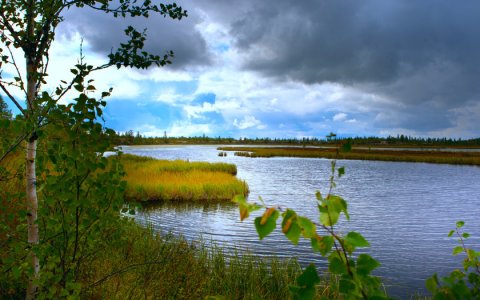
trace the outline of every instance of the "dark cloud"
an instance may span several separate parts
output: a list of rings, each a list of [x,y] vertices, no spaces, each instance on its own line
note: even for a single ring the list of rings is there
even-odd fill
[[[244,67],[281,80],[292,80],[306,83],[337,82],[393,99],[405,106],[405,115],[411,117],[403,119],[398,125],[408,129],[415,124],[426,129],[442,128],[449,124],[446,115],[447,110],[460,107],[468,102],[480,100],[480,21],[480,1],[463,1],[458,3],[449,1],[386,1],[376,0],[354,1],[343,0],[305,1],[292,2],[284,0],[271,1],[251,1],[250,10],[231,23],[231,32],[236,38],[236,46],[246,53]]]
[[[151,17],[147,20],[141,18],[130,20],[118,19],[86,9],[70,11],[63,26],[63,33],[79,30],[90,43],[95,51],[106,53],[124,39],[123,30],[130,23],[141,29],[148,27],[148,50],[159,54],[171,49],[176,53],[173,68],[210,64],[214,53],[209,53],[204,39],[197,29],[202,25],[202,21],[221,23],[226,28],[235,41],[234,47],[241,56],[243,68],[275,79],[279,82],[295,81],[307,84],[334,82],[372,94],[387,98],[391,104],[369,110],[387,116],[372,122],[379,128],[393,127],[424,131],[441,130],[453,126],[452,113],[480,101],[480,2],[472,0],[454,2],[446,0],[425,0],[421,1],[399,0],[386,1],[382,0],[304,0],[300,1],[282,0],[248,0],[236,1],[204,0],[186,1],[181,5],[190,11],[189,17],[179,22],[159,17]]]
[[[231,32],[237,39],[237,46],[250,54],[246,62],[246,66],[275,76],[284,76],[309,83],[327,81],[351,83],[362,82],[390,82],[439,62],[449,62],[462,68],[464,72],[477,71],[478,67],[470,68],[480,62],[480,29],[479,25],[480,3],[471,1],[460,4],[444,1],[332,1],[302,1],[293,5],[288,1],[263,1],[252,4],[251,11],[231,24]],[[267,51],[268,56],[256,50]]]
[[[128,26],[131,25],[140,31],[147,28],[147,40],[145,46],[145,50],[155,54],[163,54],[170,50],[174,51],[175,57],[171,68],[183,68],[187,66],[193,66],[206,65],[210,63],[210,54],[207,49],[205,41],[195,27],[201,20],[195,15],[180,20],[174,20],[153,14],[148,18],[136,17],[138,18],[113,18],[113,15],[98,12],[88,8],[82,9],[73,9],[67,12],[65,18],[65,22],[61,25],[59,34],[71,34],[78,31],[89,43],[92,47],[92,50],[106,55],[113,49],[117,48],[121,42],[126,42],[126,37],[123,30]]]

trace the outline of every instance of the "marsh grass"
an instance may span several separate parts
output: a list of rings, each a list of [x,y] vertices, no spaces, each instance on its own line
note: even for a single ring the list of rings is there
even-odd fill
[[[190,162],[180,160],[170,161],[130,155],[123,155],[122,160],[126,173],[127,186],[125,196],[126,200],[143,201],[196,201],[200,202],[217,201],[229,201],[236,195],[242,195],[246,196],[248,193],[248,187],[246,183],[235,177],[236,171],[236,166],[231,164],[223,163]]]
[[[354,149],[350,152],[342,153],[344,152],[337,153],[337,149],[313,148],[272,147],[222,147],[218,150],[229,151],[235,151],[235,156],[256,157],[297,157],[339,159],[366,160],[391,161],[408,162],[419,162],[466,165],[480,165],[480,152],[460,152],[428,150],[422,151],[394,150],[364,149]]]
[[[232,164],[224,163],[193,162],[182,160],[161,160],[154,158],[150,157],[133,155],[129,154],[122,154],[122,163],[130,169],[135,169],[148,167],[148,169],[153,170],[162,171],[181,172],[197,170],[198,171],[204,171],[223,172],[228,173],[232,175],[237,175],[237,170],[236,165]]]
[[[124,229],[128,232],[123,241],[118,241],[102,251],[103,255],[84,270],[81,276],[85,287],[83,297],[91,299],[202,299],[206,296],[220,295],[228,299],[289,299],[288,285],[293,283],[302,270],[295,260],[283,261],[273,258],[261,258],[245,252],[230,252],[218,247],[206,247],[204,242],[188,242],[183,238],[170,235],[160,236],[151,229],[143,228],[132,222],[126,222]]]
[[[24,153],[21,151],[15,151],[6,156],[0,163],[0,245],[4,244],[7,235],[11,236],[15,229],[21,222],[21,221],[17,212],[25,210],[25,206],[23,198],[24,182],[23,172],[25,165],[23,157]],[[2,254],[0,250],[0,257]]]

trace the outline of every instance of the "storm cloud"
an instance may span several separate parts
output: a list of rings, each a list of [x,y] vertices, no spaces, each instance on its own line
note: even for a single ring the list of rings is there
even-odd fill
[[[310,83],[329,81],[358,86],[394,97],[405,103],[414,103],[432,101],[447,107],[453,107],[479,96],[480,87],[478,80],[480,73],[480,3],[476,1],[463,1],[459,4],[448,1],[338,1],[300,1],[292,5],[291,1],[260,1],[252,2],[251,10],[231,24],[231,32],[237,39],[237,46],[245,52],[245,68],[256,70],[268,76]]]
[[[171,49],[175,51],[173,69],[192,70],[198,66],[213,69],[224,68],[221,51],[230,51],[229,62],[234,61],[235,71],[252,72],[278,86],[296,84],[314,87],[324,84],[335,84],[355,91],[356,98],[343,100],[352,107],[343,109],[350,114],[368,113],[368,120],[378,131],[404,129],[409,132],[419,133],[444,132],[460,124],[465,133],[479,132],[474,118],[467,117],[468,107],[478,107],[480,98],[480,2],[473,0],[457,2],[441,0],[407,1],[361,0],[305,0],[293,2],[288,0],[244,0],[235,2],[214,0],[181,1],[181,5],[189,11],[189,17],[179,22],[161,17],[130,19],[118,19],[86,9],[69,13],[60,33],[78,31],[86,38],[94,51],[107,53],[120,42],[124,40],[123,29],[130,24],[140,29],[148,28],[147,50],[160,54]],[[227,42],[210,45],[217,36],[210,35],[213,28],[221,28],[221,37]],[[367,99],[383,99],[379,103]],[[343,113],[332,108],[331,113]],[[319,97],[317,102],[329,97]]]
[[[174,51],[174,63],[169,68],[184,68],[188,66],[195,66],[208,65],[210,62],[210,54],[207,49],[205,41],[201,35],[197,30],[196,27],[201,20],[195,15],[191,15],[187,18],[180,20],[174,20],[156,15],[146,19],[141,17],[133,18],[113,18],[112,15],[103,13],[86,8],[81,10],[75,9],[67,12],[65,16],[65,22],[61,24],[59,34],[69,34],[77,32],[91,45],[93,51],[97,52],[103,55],[110,53],[112,49],[116,49],[120,43],[127,41],[124,32],[127,26],[132,26],[141,32],[146,28],[147,39],[145,45],[145,50],[151,53],[159,54],[163,54],[170,50]]]

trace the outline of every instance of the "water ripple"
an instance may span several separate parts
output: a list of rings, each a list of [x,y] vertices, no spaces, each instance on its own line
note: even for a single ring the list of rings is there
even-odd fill
[[[425,292],[424,281],[435,272],[441,275],[461,266],[462,256],[452,257],[451,250],[457,243],[446,236],[459,218],[466,222],[465,230],[473,235],[467,244],[479,248],[480,240],[480,167],[433,164],[343,160],[337,164],[346,167],[347,174],[339,180],[335,193],[341,195],[348,201],[351,218],[350,222],[342,221],[337,230],[344,232],[355,230],[362,233],[371,243],[371,248],[362,251],[370,253],[383,264],[375,273],[382,276],[390,293],[400,297]],[[250,200],[255,201],[260,195],[268,205],[278,204],[295,209],[298,213],[314,219],[318,218],[314,197],[315,190],[327,193],[330,161],[325,159],[283,158],[259,158],[255,159],[235,156],[219,157],[215,146],[172,146],[167,147],[127,147],[124,152],[166,159],[187,159],[191,161],[229,162],[237,165],[239,178],[246,180],[250,188]],[[311,253],[308,241],[301,241],[297,247],[290,244],[278,230],[260,242],[254,228],[253,219],[259,212],[244,222],[239,222],[237,207],[229,205],[208,205],[204,206],[186,205],[162,205],[135,216],[140,223],[151,224],[159,231],[182,234],[189,239],[211,240],[229,247],[237,246],[265,256],[276,255],[283,258],[297,257],[301,263],[314,262],[322,269],[326,268],[325,259]]]

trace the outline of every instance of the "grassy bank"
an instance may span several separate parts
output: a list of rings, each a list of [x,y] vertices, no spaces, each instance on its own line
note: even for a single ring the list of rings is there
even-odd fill
[[[237,171],[235,165],[223,163],[190,162],[179,160],[174,161],[160,160],[152,158],[129,155],[123,155],[122,160],[126,173],[127,188],[125,194],[126,200],[145,201],[228,201],[238,194],[248,195],[248,187],[246,183],[236,178],[235,175]]]
[[[220,295],[228,299],[285,299],[289,298],[288,285],[293,283],[301,271],[299,265],[294,261],[282,261],[272,258],[261,258],[244,252],[228,253],[219,247],[207,248],[202,242],[188,242],[183,238],[170,235],[161,236],[149,228],[144,228],[127,218],[122,217],[118,222],[111,236],[105,236],[104,243],[98,243],[94,254],[82,258],[78,271],[71,275],[79,286],[81,299],[202,299],[206,296]],[[0,168],[7,168],[11,173],[0,178],[0,246],[0,299],[24,299],[27,280],[23,273],[15,275],[18,270],[9,268],[6,260],[13,260],[14,265],[26,265],[26,251],[18,251],[18,255],[11,254],[10,250],[17,246],[24,250],[26,243],[26,228],[16,220],[8,217],[9,213],[21,215],[22,205],[4,200],[18,193],[19,198],[23,198],[23,181],[21,176],[17,176],[16,170],[23,170],[23,156],[15,155],[1,162]],[[126,157],[126,161],[135,162],[144,168],[148,169],[145,164],[157,163],[162,172],[175,173],[204,172],[208,169],[233,177],[234,166],[229,166],[176,162],[169,164],[146,158]],[[54,264],[52,269],[46,270],[47,274],[61,274],[62,266]],[[43,286],[42,292],[47,293],[49,286]],[[230,173],[218,171],[227,167]]]
[[[288,299],[288,285],[293,284],[300,271],[299,265],[294,261],[280,261],[276,259],[261,258],[248,254],[239,254],[227,255],[221,248],[207,249],[200,243],[190,243],[179,237],[169,236],[161,237],[149,229],[143,228],[129,221],[122,230],[128,232],[123,241],[117,241],[118,245],[113,243],[107,248],[103,250],[103,254],[90,265],[82,275],[83,284],[86,288],[83,293],[84,298],[97,299],[202,299],[206,296],[222,295],[227,299]]]
[[[337,153],[337,149],[313,148],[269,147],[221,147],[217,150],[228,151],[235,151],[235,155],[239,156],[254,157],[297,157],[320,158],[327,158],[332,159],[336,157],[340,159],[369,160],[388,161],[415,162],[438,163],[447,164],[472,165],[480,165],[480,152],[453,152],[429,150],[425,151],[392,150],[366,149],[354,149],[350,152],[342,153]]]

